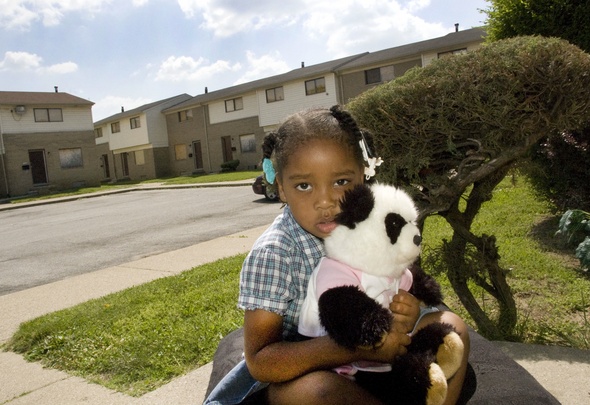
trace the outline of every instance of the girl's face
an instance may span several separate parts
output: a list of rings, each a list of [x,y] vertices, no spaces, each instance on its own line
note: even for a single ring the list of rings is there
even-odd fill
[[[279,193],[282,201],[288,204],[296,220],[302,228],[315,236],[323,239],[328,236],[336,226],[334,218],[340,211],[339,202],[345,191],[363,182],[363,168],[359,166],[349,148],[335,141],[319,139],[314,139],[301,146],[294,154],[289,157],[288,162],[277,180]]]

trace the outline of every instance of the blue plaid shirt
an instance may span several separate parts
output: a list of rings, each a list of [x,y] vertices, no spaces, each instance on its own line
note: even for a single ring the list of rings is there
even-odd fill
[[[300,310],[306,295],[309,278],[321,258],[325,255],[322,241],[304,230],[295,220],[287,205],[282,214],[277,217],[273,223],[260,237],[255,243],[243,264],[240,279],[240,292],[238,300],[238,307],[247,310],[261,309],[279,314],[283,317],[283,336],[285,340],[295,340],[297,333],[297,327]]]

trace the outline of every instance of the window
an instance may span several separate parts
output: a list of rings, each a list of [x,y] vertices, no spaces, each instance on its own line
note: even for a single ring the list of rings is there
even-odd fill
[[[284,100],[284,96],[283,87],[281,86],[282,87],[278,87],[266,90],[266,99],[267,103],[270,103]]]
[[[187,149],[186,145],[182,144],[176,144],[175,147],[175,159],[178,160],[183,160],[187,159]]]
[[[36,122],[63,122],[62,108],[34,108],[34,117]]]
[[[95,137],[97,138],[101,138],[103,136],[102,127],[98,127],[100,128],[95,128],[94,133],[95,131]]]
[[[467,48],[460,48],[462,49],[458,49],[450,51],[438,53],[438,57],[439,59],[449,57],[454,55],[467,53]]]
[[[111,123],[111,131],[112,133],[116,133],[120,132],[120,122],[113,122],[115,123]]]
[[[240,142],[241,152],[244,153],[251,153],[256,152],[256,142],[255,135],[253,134],[249,134],[247,135],[241,135],[240,138]]]
[[[367,85],[372,84],[379,83],[382,81],[381,78],[381,69],[379,68],[375,68],[373,69],[365,70],[365,82]]]
[[[140,126],[140,117],[133,117],[131,118],[130,119],[130,128],[132,129],[139,128]]]
[[[241,97],[237,98],[228,100],[225,101],[225,106],[226,112],[230,112],[243,109],[243,99]]]
[[[311,95],[325,92],[326,87],[325,86],[325,79],[323,76],[322,78],[312,79],[314,80],[309,80],[305,82],[306,95]]]
[[[145,155],[144,150],[139,150],[141,151],[135,151],[134,156],[135,154],[135,161],[136,165],[144,165],[145,163]]]
[[[180,122],[192,120],[193,116],[192,114],[192,110],[184,110],[178,112],[178,121]]]
[[[81,148],[69,148],[67,149],[60,149],[59,151],[60,165],[62,169],[78,168],[83,167],[82,151]]]

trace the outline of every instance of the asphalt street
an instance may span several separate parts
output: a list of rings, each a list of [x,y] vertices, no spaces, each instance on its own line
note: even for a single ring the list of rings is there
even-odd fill
[[[181,248],[229,234],[270,223],[279,212],[280,204],[269,202],[252,192],[251,187],[213,187],[163,190],[144,190],[65,202],[58,204],[41,205],[0,212],[0,222],[2,229],[0,236],[0,295],[3,295],[142,258],[148,256]]]

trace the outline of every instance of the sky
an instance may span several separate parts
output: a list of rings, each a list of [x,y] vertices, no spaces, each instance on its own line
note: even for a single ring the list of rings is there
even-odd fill
[[[457,22],[460,30],[484,25],[486,16],[480,10],[489,8],[488,0],[170,0],[0,0],[0,91],[54,91],[54,86],[63,91],[94,102],[92,112],[94,122],[119,112],[184,93],[194,96],[227,87],[283,73],[300,67],[302,62],[308,66],[367,51],[371,52],[442,36],[454,31]]]

